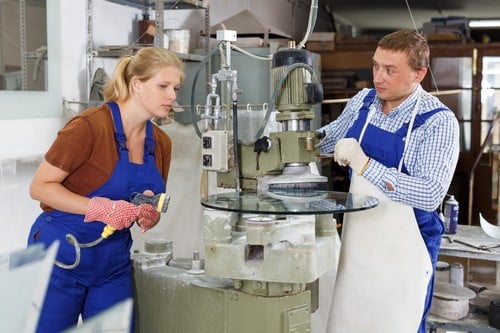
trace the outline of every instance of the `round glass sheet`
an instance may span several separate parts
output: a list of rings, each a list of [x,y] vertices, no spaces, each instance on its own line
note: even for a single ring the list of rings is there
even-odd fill
[[[266,214],[287,214],[292,215],[325,214],[334,214],[358,211],[373,208],[378,204],[378,200],[374,197],[363,195],[343,192],[327,191],[315,191],[276,191],[263,193],[251,192],[234,192],[215,194],[208,196],[208,198],[201,200],[201,204],[205,207],[225,211],[245,213]]]

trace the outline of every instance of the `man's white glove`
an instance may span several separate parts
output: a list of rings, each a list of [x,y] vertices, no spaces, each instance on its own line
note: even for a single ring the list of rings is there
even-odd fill
[[[369,162],[369,158],[363,151],[356,139],[352,138],[344,138],[339,140],[335,146],[334,155],[334,159],[339,165],[344,166],[350,166],[354,172],[355,172],[360,176],[366,168]]]

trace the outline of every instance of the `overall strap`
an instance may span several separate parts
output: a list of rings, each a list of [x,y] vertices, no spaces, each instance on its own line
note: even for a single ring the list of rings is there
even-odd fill
[[[363,105],[361,109],[359,111],[364,110],[368,111],[370,106],[372,103],[376,95],[376,91],[375,89],[371,89],[364,98],[363,101]]]
[[[146,125],[146,135],[144,149],[144,160],[146,163],[149,156],[155,157],[155,149],[156,145],[153,136],[153,125],[151,121],[148,121]]]
[[[113,120],[115,128],[115,139],[119,153],[122,154],[122,152],[126,152],[127,154],[127,160],[128,158],[128,150],[126,146],[126,136],[125,136],[122,123],[119,108],[116,102],[107,102],[106,104],[109,106],[112,112]]]
[[[440,107],[428,112],[421,114],[416,115],[412,128],[412,132],[413,131],[418,128],[422,125],[431,117],[435,114],[441,111],[444,111],[449,110],[443,107]],[[405,123],[396,133],[400,136],[403,137],[405,136],[407,132],[409,127],[409,123]]]
[[[115,139],[119,153],[126,153],[128,160],[128,150],[126,146],[126,137],[124,133],[122,122],[118,105],[114,102],[107,102],[112,112],[115,129]],[[153,125],[150,120],[146,124],[146,135],[144,147],[144,162],[148,162],[148,157],[152,156],[154,157],[155,148],[156,146],[153,135]]]
[[[367,120],[369,112],[370,107],[376,95],[375,89],[371,89],[365,96],[363,99],[363,104],[359,110],[357,118],[352,125],[348,130],[345,137],[351,137],[360,140],[363,134],[367,124]]]
[[[376,94],[376,90],[375,89],[371,89],[367,94],[363,100],[363,104],[359,112],[359,117],[358,122],[362,123],[361,132],[359,133],[358,140],[360,144],[363,139],[366,130],[370,122],[370,120],[373,115],[374,114],[370,114],[370,107],[374,99]]]

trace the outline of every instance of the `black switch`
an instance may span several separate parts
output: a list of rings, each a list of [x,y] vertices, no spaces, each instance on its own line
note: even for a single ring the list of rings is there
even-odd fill
[[[202,157],[202,160],[203,166],[207,167],[212,166],[212,155],[206,154],[205,153]]]
[[[202,144],[204,149],[208,149],[212,148],[212,138],[210,137],[203,137],[203,142]]]

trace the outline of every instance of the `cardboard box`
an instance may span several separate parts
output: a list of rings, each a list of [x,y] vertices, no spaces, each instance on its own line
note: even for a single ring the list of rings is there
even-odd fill
[[[327,41],[329,42],[323,41],[308,41],[306,44],[306,49],[310,51],[334,51],[335,49],[335,42],[333,41]]]
[[[335,32],[312,32],[306,44],[306,48],[311,51],[335,51]]]
[[[309,37],[308,41],[323,42],[335,41],[335,32],[312,32]]]

